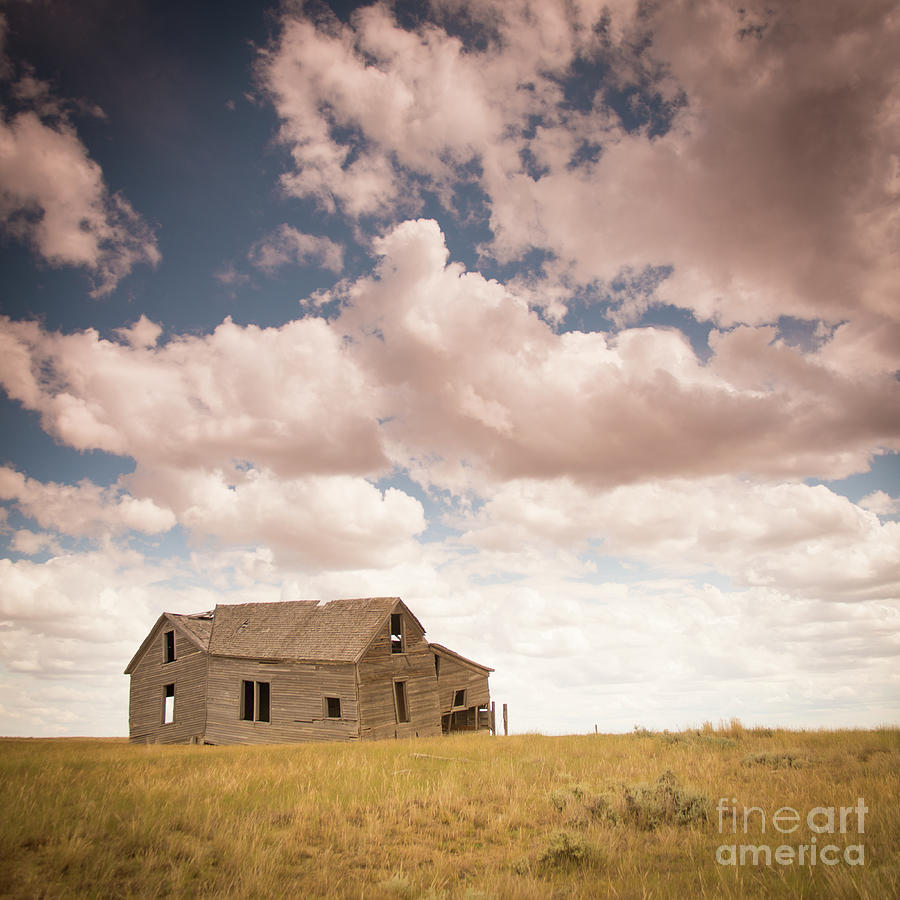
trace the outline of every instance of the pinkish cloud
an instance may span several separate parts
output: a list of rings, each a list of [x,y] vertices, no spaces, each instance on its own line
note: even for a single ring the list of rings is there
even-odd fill
[[[0,499],[14,501],[25,515],[35,520],[41,527],[72,536],[92,535],[97,536],[109,532],[135,531],[147,534],[155,534],[167,531],[175,525],[175,517],[169,509],[159,506],[148,498],[138,499],[117,487],[102,488],[86,480],[76,485],[39,482],[6,465],[0,469]],[[28,540],[26,535],[21,540]]]
[[[343,568],[387,568],[417,555],[417,547],[412,539],[427,527],[420,502],[394,487],[382,491],[363,478],[348,476],[309,476],[294,479],[256,468],[230,472],[141,468],[127,481],[135,493],[169,503],[178,520],[195,538],[214,537],[227,546],[270,548],[278,565]]]
[[[679,331],[649,328],[626,329],[617,335],[573,332],[557,334],[506,287],[451,263],[436,223],[421,220],[402,224],[375,246],[383,256],[375,277],[360,280],[348,290],[346,310],[334,325],[352,337],[354,358],[381,390],[392,419],[384,426],[396,460],[421,471],[424,480],[455,487],[523,477],[548,478],[565,475],[596,484],[613,484],[681,475],[700,476],[737,470],[772,476],[843,476],[866,468],[873,450],[900,446],[900,389],[890,367],[855,368],[840,356],[829,357],[827,343],[812,355],[778,341],[773,329],[748,328],[712,333],[713,357],[704,365]]]
[[[407,32],[383,5],[358,10],[349,24],[285,14],[281,37],[264,59],[262,69],[296,165],[285,177],[286,190],[355,215],[393,215],[416,206],[413,172],[449,203],[453,188],[474,178],[488,196],[493,237],[483,250],[509,260],[539,246],[557,257],[547,268],[549,284],[608,283],[624,270],[639,271],[646,265],[673,266],[674,272],[655,297],[726,324],[771,322],[783,315],[839,322],[856,310],[876,322],[896,321],[897,164],[900,63],[895,52],[900,27],[890,2],[796,4],[776,9],[748,4],[740,9],[723,1],[698,5],[681,1],[638,10],[636,4],[437,3],[434,10],[472,17],[487,38],[485,46],[464,51],[459,40],[434,23]],[[607,73],[598,87],[651,90],[659,104],[671,104],[669,131],[628,130],[597,93],[589,110],[566,103],[562,85],[576,63],[596,64]],[[632,321],[649,301],[641,295],[628,299],[618,316]],[[597,147],[595,158],[578,157],[585,143]]]
[[[251,263],[268,274],[285,265],[317,265],[335,272],[340,272],[343,266],[343,249],[341,245],[326,237],[304,233],[289,225],[283,224],[254,245],[249,254]]]
[[[93,331],[67,335],[48,333],[35,324],[6,321],[0,331],[0,378],[10,396],[40,413],[47,432],[71,446],[129,456],[150,470],[240,472],[246,466],[288,478],[352,475],[377,478],[400,464],[424,482],[466,493],[512,479],[565,477],[604,486],[672,477],[700,477],[737,471],[772,477],[840,477],[866,469],[873,453],[900,447],[900,387],[885,356],[863,367],[831,344],[844,336],[840,328],[810,353],[780,341],[772,327],[744,327],[710,334],[711,360],[701,363],[680,331],[635,327],[616,334],[556,332],[509,289],[451,262],[436,222],[420,220],[403,223],[375,243],[381,258],[373,275],[344,286],[342,315],[330,322],[312,317],[265,329],[226,321],[206,337],[183,336],[155,346],[156,327],[146,321],[123,333],[129,345],[103,340]]]
[[[244,459],[288,477],[297,474],[371,474],[389,467],[377,433],[378,395],[335,333],[322,319],[308,318],[276,328],[242,327],[226,319],[211,335],[177,337],[158,347],[148,343],[156,331],[140,321],[126,334],[127,344],[104,340],[93,330],[66,335],[45,332],[35,323],[5,321],[0,331],[3,351],[0,377],[10,396],[40,413],[46,431],[76,449],[97,449],[133,458],[143,465],[189,469],[229,469]]]
[[[0,226],[8,233],[29,243],[39,255],[51,265],[71,265],[87,269],[94,278],[94,297],[109,294],[137,263],[156,264],[161,258],[152,231],[121,194],[109,192],[98,164],[92,160],[72,127],[63,119],[47,123],[35,112],[26,111],[0,122]]]

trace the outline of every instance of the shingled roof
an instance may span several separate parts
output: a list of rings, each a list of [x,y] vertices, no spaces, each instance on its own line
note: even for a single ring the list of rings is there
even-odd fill
[[[213,617],[212,611],[188,615],[165,613],[167,619],[181,626],[197,646],[208,651],[212,629]]]
[[[143,654],[161,622],[170,622],[178,626],[197,647],[213,655],[255,659],[276,659],[330,662],[355,662],[364,652],[391,611],[399,602],[408,616],[425,633],[421,623],[398,597],[342,599],[322,604],[315,600],[216,605],[215,610],[187,615],[164,612],[124,671],[129,674]]]
[[[259,659],[285,659],[336,662],[354,662],[364,653],[379,627],[400,600],[395,597],[339,599],[322,605],[315,601],[296,601],[219,605],[215,609],[209,646],[211,655]],[[422,628],[421,624],[404,605],[407,613]]]

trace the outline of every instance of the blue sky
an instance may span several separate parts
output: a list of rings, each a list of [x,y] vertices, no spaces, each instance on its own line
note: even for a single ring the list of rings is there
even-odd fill
[[[127,661],[161,611],[195,612],[223,602],[400,594],[436,639],[494,667],[493,693],[511,706],[513,728],[556,732],[685,726],[738,715],[746,722],[801,726],[874,725],[897,721],[900,571],[900,311],[896,249],[900,161],[897,28],[890,3],[798,3],[782,10],[737,3],[539,3],[451,0],[426,4],[242,4],[223,15],[214,4],[5,2],[2,6],[0,147],[0,543],[0,734],[124,734],[127,730]]]

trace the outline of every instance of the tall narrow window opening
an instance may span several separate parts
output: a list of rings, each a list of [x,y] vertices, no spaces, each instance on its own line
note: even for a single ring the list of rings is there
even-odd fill
[[[394,681],[395,704],[396,720],[399,723],[405,723],[410,721],[409,716],[407,692],[407,681]]]
[[[242,695],[241,718],[247,721],[253,721],[254,717],[255,703],[254,704],[255,694],[255,682],[246,680],[242,682]]]
[[[341,719],[341,703],[340,698],[334,697],[325,697],[326,707],[326,715],[328,718]]]
[[[257,692],[257,721],[266,722],[270,721],[270,682],[256,682]]]
[[[175,634],[173,629],[168,631],[164,632],[164,662],[169,663],[175,661]]]
[[[175,683],[164,685],[163,719],[162,724],[170,724],[174,722],[175,714]]]
[[[390,622],[391,638],[391,653],[403,653],[405,649],[404,643],[405,639],[403,631],[403,618],[402,614],[396,613],[392,613]]]
[[[439,679],[440,673],[440,657],[436,652],[434,655],[434,662],[435,674]]]

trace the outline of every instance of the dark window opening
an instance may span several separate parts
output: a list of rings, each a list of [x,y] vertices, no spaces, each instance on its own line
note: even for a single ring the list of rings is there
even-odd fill
[[[434,656],[434,663],[435,673],[436,677],[439,677],[440,671],[440,656],[435,653]]]
[[[254,721],[254,710],[255,686],[254,681],[242,681],[242,696],[241,719],[248,721]]]
[[[248,680],[242,681],[240,719],[248,721],[270,722],[270,682],[256,682]]]
[[[175,714],[175,683],[164,685],[163,721],[163,724],[170,724],[174,722]]]
[[[466,693],[465,689],[455,691],[453,705],[454,708],[466,706]]]
[[[406,681],[396,681],[394,685],[396,713],[396,721],[400,723],[410,722],[407,698],[407,685]]]
[[[403,617],[402,614],[396,613],[392,613],[390,622],[391,640],[391,653],[404,653]]]
[[[270,683],[266,682],[257,682],[257,721],[270,722]]]
[[[334,697],[326,697],[326,714],[328,718],[341,719],[341,703],[340,698]]]
[[[169,663],[175,661],[175,634],[173,630],[169,630],[164,633],[164,662]]]

